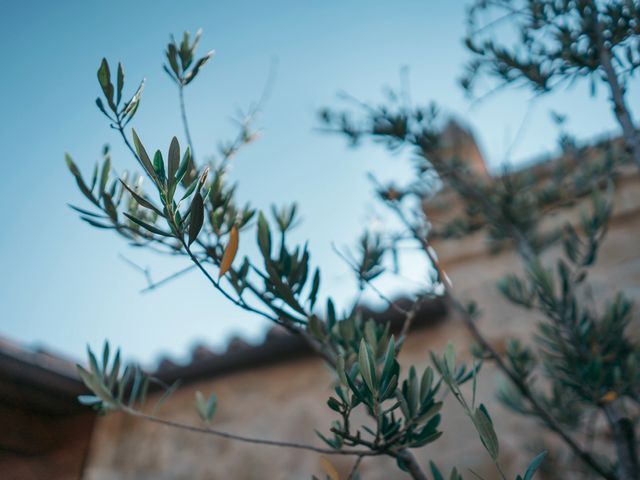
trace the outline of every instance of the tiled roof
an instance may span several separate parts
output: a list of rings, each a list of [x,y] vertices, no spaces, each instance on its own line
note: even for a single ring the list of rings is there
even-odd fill
[[[0,338],[0,401],[14,403],[31,402],[33,408],[81,408],[75,400],[77,395],[84,393],[85,389],[77,375],[74,362],[43,350],[24,348],[8,340]],[[186,382],[228,374],[239,370],[287,361],[314,353],[301,338],[291,334],[278,327],[271,328],[259,344],[250,344],[237,337],[229,341],[224,352],[217,353],[200,344],[192,348],[190,360],[186,363],[170,358],[161,359],[153,375],[164,382],[171,383],[179,379]],[[414,328],[424,328],[440,321],[446,317],[445,301],[440,298],[423,302],[414,323]],[[391,307],[380,312],[362,306],[363,316],[391,323],[393,329],[400,326],[404,317]],[[411,300],[401,299],[395,303],[405,309],[411,307]]]
[[[75,364],[59,355],[51,353],[41,349],[26,349],[4,338],[0,338],[0,404],[23,407],[27,406],[34,411],[40,411],[53,414],[64,414],[83,409],[76,401],[77,395],[83,393],[85,389],[76,372]]]
[[[198,345],[192,350],[191,359],[185,365],[169,358],[163,358],[154,376],[167,383],[171,383],[179,379],[186,382],[223,375],[247,368],[282,362],[303,356],[313,354],[313,352],[303,339],[285,331],[280,327],[273,327],[267,333],[263,341],[255,346],[239,338],[233,338],[228,344],[225,352],[219,353],[209,350],[205,345]],[[414,328],[424,328],[442,321],[446,315],[446,302],[441,298],[423,302],[414,323]],[[362,306],[362,312],[365,318],[370,317],[382,322],[391,322],[392,329],[399,329],[404,316],[391,307],[383,311],[376,311]],[[412,302],[408,299],[398,299],[395,304],[405,309],[410,308]]]

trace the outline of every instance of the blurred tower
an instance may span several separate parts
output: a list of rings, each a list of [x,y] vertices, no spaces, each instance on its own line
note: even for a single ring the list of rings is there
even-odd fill
[[[479,181],[490,181],[490,176],[486,167],[485,160],[473,135],[469,129],[457,120],[452,118],[444,127],[440,139],[441,145],[438,150],[438,154],[443,160],[455,159],[467,165]],[[460,201],[459,195],[445,183],[445,187],[438,191],[436,195],[423,201],[423,210],[429,219],[437,229],[453,218],[459,217],[464,214],[464,203]]]
[[[489,177],[484,158],[470,129],[457,120],[452,118],[448,122],[443,129],[441,138],[442,146],[442,154],[443,158],[456,158],[467,164],[475,174],[479,175],[483,178]]]

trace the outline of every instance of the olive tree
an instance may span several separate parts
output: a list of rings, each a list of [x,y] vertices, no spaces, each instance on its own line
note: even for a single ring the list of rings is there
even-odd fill
[[[570,471],[605,479],[630,479],[639,478],[637,427],[640,372],[640,346],[628,330],[633,315],[632,301],[621,293],[610,299],[589,300],[588,273],[596,261],[610,221],[615,180],[623,163],[639,162],[638,135],[625,99],[626,87],[638,65],[638,27],[640,10],[636,2],[479,0],[469,10],[470,32],[466,42],[473,55],[462,84],[466,89],[476,89],[482,76],[497,77],[503,84],[526,84],[543,93],[563,83],[586,78],[604,83],[610,91],[614,113],[622,126],[624,150],[615,141],[585,149],[564,137],[561,160],[550,175],[535,169],[505,171],[501,176],[488,178],[473,173],[469,160],[448,144],[442,134],[447,118],[436,106],[410,106],[403,91],[379,105],[356,101],[354,106],[342,111],[326,109],[320,115],[327,129],[345,136],[353,146],[369,139],[392,151],[410,149],[416,172],[414,181],[403,187],[373,179],[379,198],[401,222],[402,232],[389,232],[379,243],[394,252],[397,237],[406,239],[407,231],[431,262],[450,302],[460,313],[477,344],[480,358],[493,362],[508,380],[508,387],[497,393],[502,403],[518,414],[534,418],[570,450],[575,461],[560,466],[567,476]],[[512,339],[506,346],[506,354],[498,353],[476,323],[481,307],[458,298],[438,260],[430,239],[464,236],[483,227],[494,249],[514,248],[522,259],[523,273],[508,275],[496,286],[510,302],[542,315],[534,339]],[[464,214],[444,225],[432,226],[422,207],[428,205],[434,191],[434,178],[458,195],[465,208]],[[589,195],[593,208],[583,211],[578,222],[550,229],[544,224],[547,217]],[[597,435],[601,443],[594,447],[590,441],[600,418],[608,428]],[[559,257],[545,253],[551,246],[559,245],[564,254]],[[513,48],[505,47],[498,34],[506,32],[506,40],[515,38]]]
[[[416,157],[416,181],[402,189],[377,184],[378,198],[401,220],[402,233],[364,234],[355,255],[348,259],[359,287],[378,291],[373,282],[387,270],[386,260],[399,237],[413,239],[433,266],[433,278],[416,293],[413,306],[406,311],[390,301],[405,317],[399,334],[391,334],[389,325],[363,318],[357,307],[340,313],[330,298],[320,302],[321,269],[312,264],[308,245],[292,245],[289,234],[298,219],[296,205],[274,207],[269,215],[241,202],[226,176],[229,164],[241,148],[255,140],[254,121],[259,105],[250,108],[235,139],[222,144],[209,163],[195,160],[184,103],[185,88],[196,79],[212,54],[197,58],[198,33],[193,41],[187,32],[179,43],[172,39],[167,48],[165,70],[178,87],[187,148],[174,136],[165,151],[148,149],[134,129],[128,129],[142,100],[143,82],[131,97],[124,97],[125,71],[119,63],[114,76],[106,59],[101,62],[97,75],[102,94],[95,102],[126,146],[141,173],[114,175],[110,150],[87,178],[68,154],[65,160],[89,206],[72,206],[84,221],[97,228],[113,231],[131,244],[168,255],[184,257],[225,300],[302,338],[333,370],[333,393],[326,402],[337,418],[318,432],[322,446],[243,436],[215,428],[216,395],[195,394],[194,407],[203,424],[183,424],[157,415],[157,408],[178,386],[163,385],[167,392],[152,406],[146,400],[149,384],[158,381],[135,365],[122,365],[119,349],[114,353],[107,342],[99,356],[89,349],[87,366],[78,366],[79,373],[91,393],[79,399],[102,413],[116,411],[182,429],[270,447],[309,450],[325,456],[342,455],[355,458],[349,478],[357,478],[360,462],[371,456],[389,456],[414,479],[445,478],[433,460],[426,471],[412,452],[439,439],[442,402],[457,402],[473,424],[499,478],[507,479],[500,464],[500,445],[488,408],[475,397],[481,363],[491,360],[503,371],[513,387],[499,393],[501,399],[519,413],[534,416],[562,440],[586,468],[607,479],[629,479],[637,465],[633,418],[628,409],[636,406],[640,373],[637,345],[626,335],[631,303],[620,295],[603,314],[584,305],[579,294],[602,241],[611,212],[610,198],[598,192],[623,158],[618,151],[607,152],[602,162],[577,171],[573,189],[554,190],[516,172],[491,182],[473,177],[462,159],[443,155],[441,117],[435,109],[404,105],[369,107],[356,119],[348,113],[323,112],[323,121],[355,142],[367,136],[382,141],[389,149],[411,147]],[[469,209],[461,223],[466,230],[485,227],[498,246],[516,245],[526,267],[526,277],[509,276],[500,287],[511,301],[544,314],[537,346],[514,340],[504,356],[495,351],[477,326],[478,308],[458,299],[429,241],[434,233],[420,205],[434,188],[436,176],[466,198]],[[420,371],[411,365],[401,365],[398,358],[422,301],[443,295],[461,315],[478,345],[471,366],[460,363],[451,344],[443,354],[430,353],[431,365]],[[584,215],[581,229],[567,224],[564,236],[566,255],[553,272],[546,264],[541,252],[560,237],[541,232],[538,226],[549,206],[593,190],[593,211]],[[614,459],[602,458],[579,441],[580,418],[592,410],[607,416],[618,455]],[[238,257],[240,238],[255,236],[259,258]],[[534,458],[517,479],[531,480],[544,458],[544,452]],[[531,379],[537,371],[553,389],[551,395]],[[337,478],[330,461],[324,462],[328,477]],[[357,422],[356,411],[364,411],[368,420]],[[460,387],[470,381],[470,399]],[[454,468],[448,478],[461,479],[461,473]],[[574,401],[568,416],[566,401]],[[584,350],[585,343],[599,347]]]
[[[635,163],[640,167],[640,135],[627,98],[628,88],[640,64],[640,4],[632,0],[475,0],[469,10],[466,44],[473,56],[462,79],[462,86],[471,92],[477,89],[479,81],[484,77],[493,77],[499,81],[498,88],[508,85],[528,86],[539,93],[546,93],[585,78],[590,80],[593,93],[599,83],[608,91],[613,113],[622,130],[625,142]]]

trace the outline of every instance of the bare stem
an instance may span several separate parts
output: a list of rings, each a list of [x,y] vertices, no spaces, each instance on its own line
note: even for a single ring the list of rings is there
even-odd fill
[[[195,153],[191,136],[186,111],[184,96],[184,87],[181,83],[179,86],[179,99],[181,114],[182,122],[184,127],[185,133],[190,150],[192,163],[195,161]]]
[[[140,293],[146,293],[156,289],[178,278],[198,267],[194,263],[161,279],[157,281],[153,281],[147,276],[148,285]]]
[[[119,132],[125,144],[136,160],[141,165],[141,161],[137,153],[131,144],[124,130],[124,126],[122,123],[122,119],[118,118],[116,124],[111,126]]]
[[[363,457],[364,456],[380,456],[382,453],[378,451],[354,449],[333,449],[317,447],[310,445],[298,443],[248,437],[214,429],[192,425],[174,421],[151,415],[126,407],[122,407],[122,411],[134,417],[171,427],[192,432],[215,436],[229,439],[246,443],[257,444],[311,451],[327,455],[343,455]]]
[[[355,479],[355,477],[358,471],[359,466],[362,461],[363,457],[362,456],[358,456],[347,478],[347,480],[351,480]]]

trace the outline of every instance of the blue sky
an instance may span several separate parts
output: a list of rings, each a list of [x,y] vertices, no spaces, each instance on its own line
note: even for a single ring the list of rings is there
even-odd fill
[[[143,76],[148,81],[134,125],[150,148],[166,149],[173,134],[182,139],[176,88],[161,68],[168,34],[204,28],[201,50],[216,49],[216,55],[187,90],[187,103],[197,152],[213,152],[218,141],[230,139],[235,131],[229,117],[259,97],[273,58],[278,62],[276,83],[260,120],[262,138],[238,156],[230,177],[239,182],[239,197],[261,208],[297,200],[304,220],[296,235],[300,239],[309,238],[314,260],[323,266],[324,282],[321,294],[333,294],[346,306],[355,290],[345,267],[331,250],[331,242],[350,246],[377,212],[365,174],[369,170],[384,178],[407,178],[406,164],[373,147],[349,150],[341,139],[319,134],[316,113],[320,107],[340,105],[335,94],[342,89],[364,100],[380,100],[383,85],[398,85],[400,68],[409,67],[412,97],[416,103],[434,100],[467,121],[475,131],[490,164],[495,167],[507,160],[515,162],[552,151],[557,135],[549,115],[551,109],[568,114],[569,128],[581,138],[616,129],[603,91],[591,99],[586,84],[531,102],[531,93],[521,90],[504,92],[476,105],[469,103],[456,83],[467,55],[460,41],[464,31],[464,1],[233,1],[186,1],[150,0],[100,2],[72,1],[58,2],[4,1],[0,27],[3,50],[3,73],[0,78],[2,164],[4,175],[0,188],[0,202],[4,207],[0,245],[0,335],[22,343],[37,345],[75,357],[82,356],[86,342],[97,345],[106,337],[133,357],[149,363],[164,353],[183,359],[195,341],[220,349],[232,334],[258,341],[267,325],[222,300],[196,272],[181,278],[162,290],[142,295],[145,279],[118,257],[122,255],[151,269],[156,279],[185,265],[129,248],[121,239],[83,224],[65,204],[82,202],[62,158],[69,151],[83,171],[90,171],[105,141],[112,145],[115,166],[121,170],[135,165],[93,103],[99,91],[95,75],[101,57],[124,62],[129,92]],[[391,280],[381,285],[396,294],[410,284]],[[526,115],[527,121],[514,150],[507,151]],[[639,101],[637,89],[631,89],[631,105]]]

